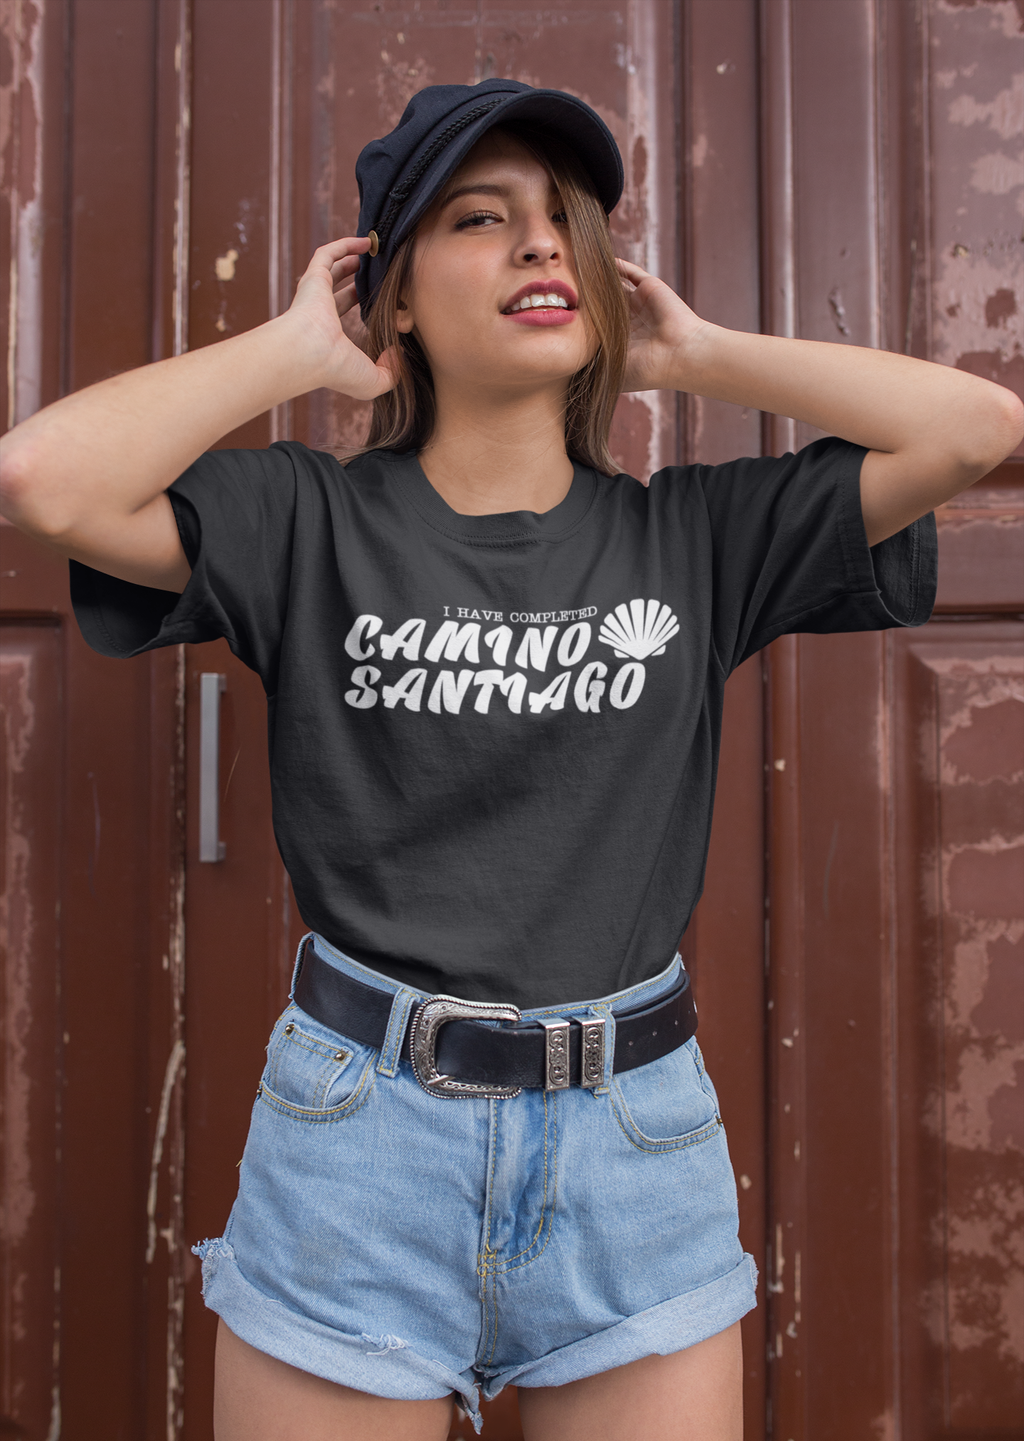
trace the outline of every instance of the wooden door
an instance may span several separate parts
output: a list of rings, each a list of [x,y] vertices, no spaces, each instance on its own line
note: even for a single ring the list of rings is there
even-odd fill
[[[0,38],[13,60],[0,74],[0,150],[12,266],[0,265],[10,358],[2,395],[9,424],[60,394],[117,370],[237,333],[282,309],[312,247],[355,223],[354,156],[421,85],[505,75],[575,90],[604,114],[623,148],[628,185],[614,224],[619,251],[665,276],[709,319],[734,327],[905,349],[1019,385],[1014,203],[1013,5],[992,0],[567,0],[550,7],[444,0],[367,5],[335,0],[0,0]],[[1009,1228],[1021,1195],[1015,986],[1020,986],[1019,799],[1022,467],[1010,463],[942,515],[943,578],[936,620],[913,634],[784,639],[731,680],[707,891],[683,942],[739,1177],[742,1239],[762,1268],[759,1309],[744,1320],[747,1437],[992,1441],[1018,1434],[1020,1358]],[[117,664],[87,652],[69,614],[65,568],[7,528],[1,539],[8,943],[4,975],[3,1427],[32,1438],[120,1437],[208,1437],[214,1318],[202,1307],[192,1243],[224,1226],[268,1026],[282,1003],[300,921],[271,838],[261,686],[218,642]],[[649,394],[622,401],[615,451],[633,474],[682,458],[709,462],[805,442],[804,429],[717,403]],[[359,438],[367,410],[319,392],[252,423],[224,443],[261,446],[288,434],[325,448]],[[220,737],[222,861],[198,857],[199,675],[224,674]],[[518,1435],[512,1392],[489,1415],[493,1441]]]
[[[1019,1323],[1020,1264],[1007,1239],[1023,1198],[1024,1133],[1020,1130],[1021,826],[1022,467],[1007,463],[940,514],[940,588],[934,621],[917,633],[785,638],[766,653],[766,773],[768,777],[768,1197],[766,1250],[770,1414],[778,1434],[799,1441],[820,1437],[990,1438],[1020,1435],[1024,1342]],[[1019,152],[1020,117],[1011,114],[1021,17],[1015,7],[936,2],[926,5],[768,3],[760,10],[764,128],[763,292],[768,326],[783,333],[905,350],[1021,387],[1020,282],[1010,156]],[[772,447],[805,443],[808,428],[772,422]]]

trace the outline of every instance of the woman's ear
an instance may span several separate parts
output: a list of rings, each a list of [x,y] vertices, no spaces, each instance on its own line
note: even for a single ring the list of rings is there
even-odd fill
[[[412,313],[407,304],[403,299],[399,298],[397,304],[396,327],[399,332],[407,334],[412,332],[414,324]]]

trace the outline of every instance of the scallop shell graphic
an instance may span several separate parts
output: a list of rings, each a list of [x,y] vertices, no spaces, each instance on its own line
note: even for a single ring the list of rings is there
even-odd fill
[[[640,662],[652,655],[662,654],[668,641],[680,631],[677,618],[669,606],[658,601],[637,598],[628,603],[622,603],[603,619],[599,634],[600,641],[611,646],[617,658],[630,657]]]

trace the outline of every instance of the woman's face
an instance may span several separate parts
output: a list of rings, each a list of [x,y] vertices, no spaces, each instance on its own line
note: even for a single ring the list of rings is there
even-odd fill
[[[447,200],[427,216],[416,235],[410,282],[402,296],[406,309],[398,312],[399,329],[416,334],[430,363],[436,389],[447,384],[526,391],[550,387],[561,388],[593,355],[597,344],[579,301],[579,291],[560,198],[547,171],[527,150],[509,136],[491,132],[479,142],[457,175]]]

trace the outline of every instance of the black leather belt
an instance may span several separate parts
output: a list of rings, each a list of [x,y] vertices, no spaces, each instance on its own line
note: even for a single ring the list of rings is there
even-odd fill
[[[525,1087],[558,1090],[574,1084],[592,1088],[603,1084],[605,1068],[605,1021],[602,1017],[562,1018],[516,1025],[521,1013],[514,1007],[471,1002],[439,994],[413,1007],[401,1054],[411,1061],[418,1080],[432,1094],[448,1097],[510,1097]],[[308,940],[302,953],[294,994],[295,1003],[311,1017],[339,1034],[378,1049],[386,1043],[394,996],[358,981],[322,960]],[[676,988],[652,1004],[615,1013],[614,1072],[621,1073],[660,1058],[686,1042],[696,1032],[697,1018],[689,978],[684,971]],[[480,1024],[485,1020],[506,1022],[500,1026]]]

